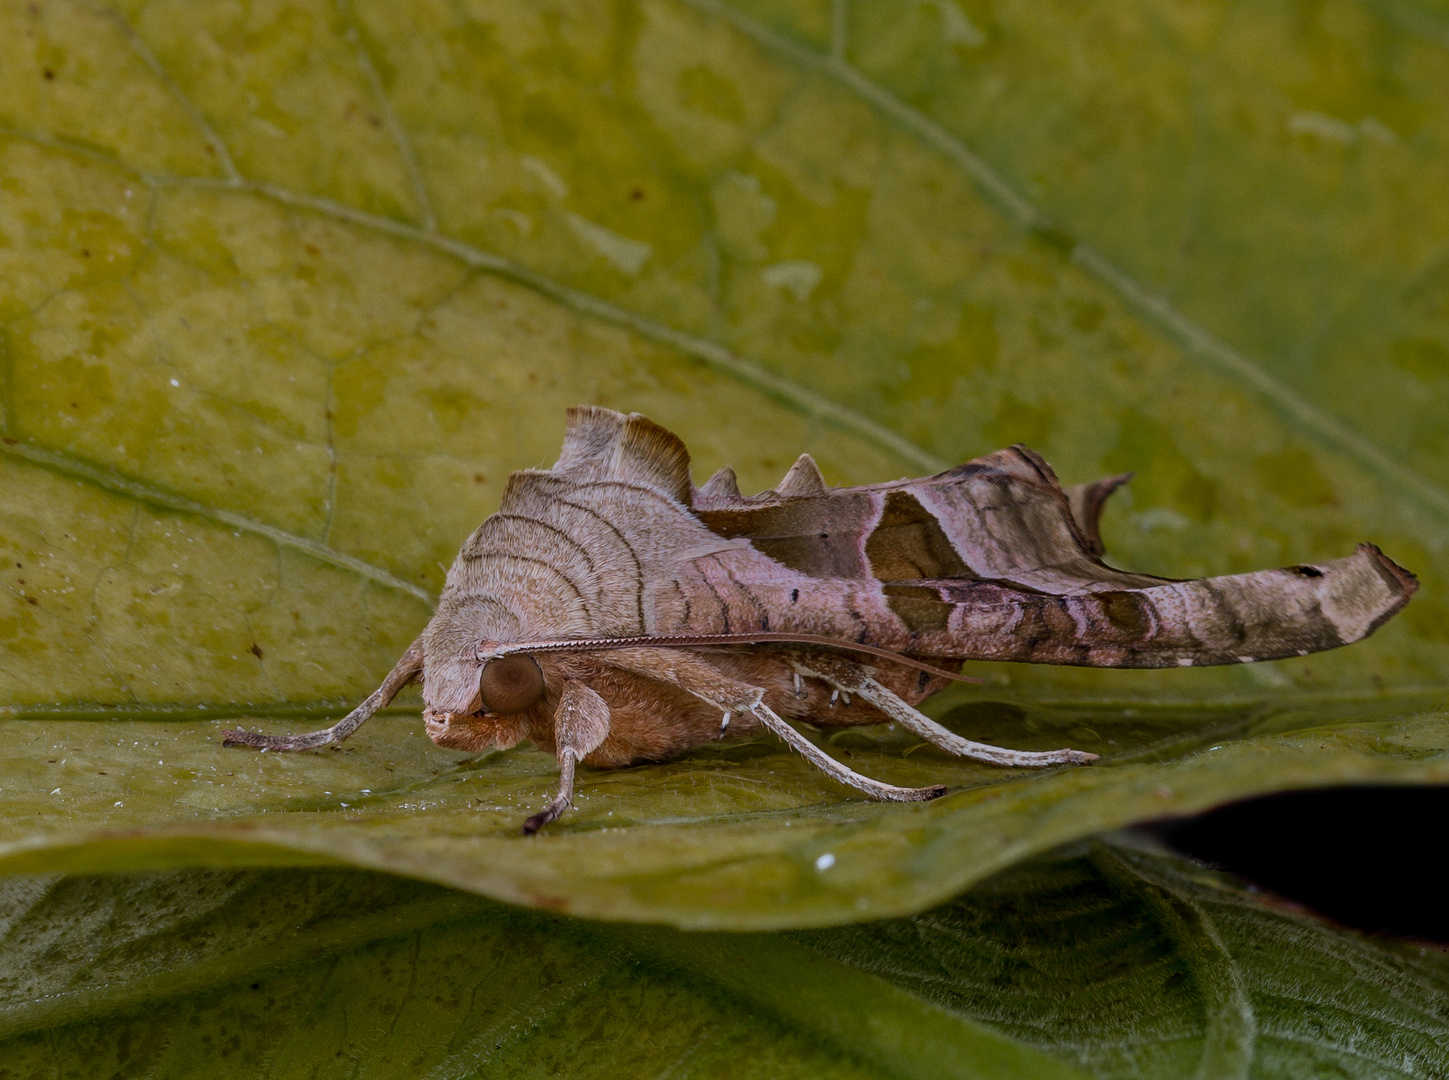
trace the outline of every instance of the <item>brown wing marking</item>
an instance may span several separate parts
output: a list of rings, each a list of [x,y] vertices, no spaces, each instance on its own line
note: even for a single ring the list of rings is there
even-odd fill
[[[979,458],[933,477],[851,488],[827,488],[809,455],[802,456],[776,489],[751,496],[740,496],[733,472],[722,469],[692,493],[692,509],[705,527],[726,538],[748,538],[756,549],[788,568],[815,578],[872,578],[888,581],[982,577],[1014,581],[1026,587],[1059,591],[1087,582],[1101,588],[1140,587],[1158,579],[1112,571],[1097,560],[1102,548],[1096,521],[1105,498],[1127,478],[1115,477],[1063,491],[1048,463],[1020,444]]]
[[[888,630],[871,642],[915,653],[957,659],[1009,660],[1084,666],[1151,667],[1218,665],[1305,655],[1362,640],[1409,602],[1418,582],[1371,545],[1361,545],[1353,555],[1332,562],[1182,582],[1166,582],[1139,589],[1089,591],[1060,596],[1025,592],[1003,583],[950,581],[884,584],[881,601],[901,623],[893,641]]]
[[[1332,562],[1183,582],[1155,582],[1143,588],[1086,589],[1064,594],[1032,591],[1004,581],[956,580],[885,582],[834,579],[795,584],[739,560],[746,553],[730,552],[698,561],[709,582],[687,580],[680,583],[685,595],[712,593],[716,611],[728,610],[730,628],[746,627],[752,609],[769,610],[772,630],[830,637],[937,660],[1001,660],[1083,666],[1142,668],[1217,665],[1304,655],[1360,640],[1403,607],[1417,586],[1413,578],[1368,544],[1350,556]],[[723,633],[723,620],[696,605],[693,619],[667,621],[668,633]]]
[[[748,538],[756,550],[788,568],[814,578],[868,578],[869,568],[862,551],[862,539],[876,513],[876,501],[868,494],[858,494],[852,489],[842,489],[828,497],[791,499],[752,506],[733,506],[712,510],[695,509],[696,515],[712,532],[729,539]]]
[[[873,578],[884,581],[966,578],[976,577],[958,553],[939,522],[910,490],[902,488],[886,492],[881,513],[865,542],[865,553]]]
[[[790,497],[794,482],[756,496],[740,496],[731,474],[719,474],[694,494],[694,513],[717,535],[749,538],[753,551],[722,553],[708,575],[711,599],[734,615],[756,605],[770,613],[773,629],[831,636],[924,656],[1098,666],[1153,667],[1224,664],[1307,654],[1361,639],[1405,605],[1416,587],[1415,579],[1369,545],[1336,562],[1184,582],[1119,571],[1103,564],[1098,520],[1104,502],[1131,474],[1115,476],[1064,490],[1041,456],[1018,444],[928,478]],[[814,489],[812,464],[797,463],[800,490]],[[688,625],[696,632],[709,632],[702,610],[694,608]]]

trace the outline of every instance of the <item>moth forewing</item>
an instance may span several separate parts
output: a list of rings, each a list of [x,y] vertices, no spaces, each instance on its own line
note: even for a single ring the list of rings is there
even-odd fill
[[[840,725],[895,722],[945,751],[1009,767],[1084,763],[1094,756],[1080,750],[1020,751],[966,741],[914,708],[949,683],[961,661],[984,659],[1111,667],[1169,667],[1248,662],[1325,650],[1364,638],[1409,602],[1418,582],[1371,544],[1331,562],[1192,581],[1173,581],[1105,566],[1098,522],[1105,501],[1130,473],[1063,490],[1047,463],[1022,445],[995,452],[935,476],[860,487],[829,488],[809,455],[802,455],[776,489],[745,497],[728,467],[695,489],[680,439],[646,418],[582,405],[570,410],[561,457],[552,468],[513,474],[496,512],[463,544],[429,625],[374,694],[334,727],[302,737],[226,732],[227,744],[274,750],[305,749],[343,740],[410,681],[422,679],[426,733],[440,745],[473,753],[526,740],[557,755],[562,777],[558,796],[524,825],[532,833],[571,805],[576,764],[608,767],[672,757],[713,740],[768,729],[835,779],[879,799],[931,799],[945,788],[899,788],[857,775],[789,726],[790,718]]]

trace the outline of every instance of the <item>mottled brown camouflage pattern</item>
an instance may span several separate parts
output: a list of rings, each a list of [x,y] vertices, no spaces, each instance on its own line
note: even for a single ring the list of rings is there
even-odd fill
[[[434,616],[387,686],[408,675],[422,678],[429,735],[443,745],[472,751],[528,739],[569,759],[559,800],[532,821],[535,828],[567,806],[574,759],[603,767],[666,757],[717,738],[769,727],[842,780],[885,798],[923,798],[935,789],[894,789],[854,775],[803,744],[780,716],[833,725],[900,720],[946,749],[1012,765],[1089,760],[1076,750],[1034,755],[968,744],[912,710],[913,705],[946,685],[942,677],[809,644],[589,650],[603,639],[785,633],[879,647],[946,666],[973,659],[1112,667],[1174,667],[1277,659],[1332,648],[1364,638],[1407,603],[1417,581],[1370,544],[1334,562],[1179,582],[1112,569],[1100,560],[1099,512],[1126,475],[1064,490],[1045,461],[1022,445],[998,451],[932,477],[850,488],[828,488],[808,454],[799,459],[776,489],[744,497],[728,467],[697,489],[690,480],[688,452],[676,436],[644,417],[585,406],[570,410],[562,453],[553,468],[513,474],[498,510],[462,545]],[[543,698],[524,712],[499,718],[481,710],[478,681],[490,647],[563,640],[580,643],[566,652],[536,654],[546,684]],[[289,742],[239,734],[238,742],[287,749],[316,744],[320,734]],[[587,740],[559,720],[560,711],[590,718]],[[342,738],[362,721],[351,717],[332,731]]]

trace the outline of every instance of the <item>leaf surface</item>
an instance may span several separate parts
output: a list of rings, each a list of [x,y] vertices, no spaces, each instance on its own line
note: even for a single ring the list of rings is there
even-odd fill
[[[9,1078],[73,1074],[187,1077],[634,1077],[642,1075],[828,1077],[1152,1078],[1317,1075],[1363,1078],[1436,1076],[1447,1068],[1449,968],[1442,953],[1350,935],[1269,905],[1218,875],[1121,841],[1073,849],[1014,868],[949,905],[906,919],[787,934],[705,934],[577,921],[503,907],[467,894],[355,870],[174,872],[93,877],[12,877],[5,884],[0,966],[0,1075]]]
[[[1449,779],[1449,609],[1445,609],[1449,290],[1442,196],[1449,54],[1442,15],[1406,4],[1260,5],[1240,19],[1146,2],[1103,13],[1007,3],[769,4],[652,0],[621,4],[293,3],[56,2],[0,8],[0,581],[0,869],[19,872],[338,862],[396,871],[558,911],[699,927],[812,927],[921,910],[1019,859],[1096,831],[1290,786]],[[1116,566],[1185,577],[1328,559],[1372,539],[1424,581],[1412,605],[1365,644],[1328,655],[1215,670],[1121,672],[978,665],[986,684],[939,700],[936,712],[965,736],[1034,750],[1073,744],[1104,755],[1094,767],[1029,776],[953,761],[889,728],[832,735],[829,751],[892,783],[950,783],[955,793],[929,806],[876,806],[853,798],[768,741],[705,749],[677,763],[583,776],[578,809],[541,839],[512,835],[552,792],[553,763],[533,750],[471,760],[427,744],[408,701],[340,749],[286,759],[220,750],[216,732],[238,720],[278,730],[316,727],[372,689],[425,622],[445,567],[516,469],[553,460],[566,406],[582,400],[647,413],[684,436],[701,477],[729,461],[748,489],[770,486],[807,449],[836,484],[919,474],[1020,439],[1045,453],[1068,483],[1135,468],[1103,527]]]

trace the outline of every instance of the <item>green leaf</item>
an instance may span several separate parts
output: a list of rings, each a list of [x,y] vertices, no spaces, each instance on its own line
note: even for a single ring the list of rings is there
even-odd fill
[[[699,927],[796,928],[919,911],[1025,856],[1101,830],[1279,788],[1359,781],[1442,782],[1449,776],[1448,556],[1449,248],[1444,245],[1446,17],[1402,2],[1256,6],[1239,19],[1192,7],[986,6],[973,0],[829,5],[650,0],[609,5],[301,2],[250,11],[227,3],[54,2],[0,12],[0,649],[0,871],[22,872],[335,862],[393,870],[552,910]],[[283,759],[220,749],[216,732],[239,719],[277,730],[315,727],[372,689],[421,627],[457,545],[493,507],[509,470],[553,460],[565,406],[584,400],[648,413],[686,438],[702,475],[730,461],[748,487],[767,487],[804,450],[841,484],[929,471],[1021,438],[1046,453],[1068,482],[1137,469],[1104,526],[1116,564],[1188,577],[1337,557],[1372,539],[1424,581],[1412,605],[1368,642],[1334,654],[1215,670],[1118,672],[979,665],[985,686],[941,698],[936,712],[965,735],[1031,749],[1075,745],[1104,754],[1094,767],[1028,776],[951,760],[887,728],[831,736],[853,767],[896,783],[948,782],[956,792],[928,807],[864,804],[767,740],[699,751],[676,763],[583,776],[578,808],[543,838],[512,835],[551,793],[553,763],[533,750],[465,760],[424,740],[412,705],[372,723],[343,749]]]
[[[1118,837],[1112,844],[1092,844],[1008,871],[944,908],[910,919],[791,934],[822,954],[883,979],[954,1014],[984,1021],[1026,1043],[1068,1055],[1098,1076],[1167,1078],[1268,1076],[1431,1077],[1449,1068],[1449,960],[1442,948],[1379,940],[1330,926],[1269,903],[1222,876]]]
[[[85,1075],[249,1077],[693,1076],[1123,1078],[1288,1076],[1429,1077],[1449,1068],[1449,969],[1444,954],[1349,934],[1266,904],[1221,876],[1120,840],[1025,863],[942,908],[906,919],[790,934],[720,934],[591,923],[505,908],[459,892],[357,871],[185,871],[148,875],[12,878],[4,885],[5,934],[0,949],[0,1076]]]
[[[5,887],[5,941],[0,953],[0,1078],[61,1075],[393,1077],[554,1076],[631,1077],[655,1075],[865,1078],[891,1076],[1023,1077],[1080,1080],[1086,1075],[1060,1060],[782,938],[765,939],[768,954],[752,951],[757,942],[710,935],[650,935],[629,943],[597,926],[508,909],[448,890],[355,871],[186,871],[142,876],[11,878]],[[778,976],[774,994],[737,996],[738,987]]]

